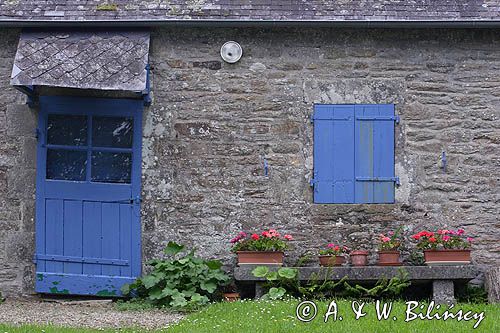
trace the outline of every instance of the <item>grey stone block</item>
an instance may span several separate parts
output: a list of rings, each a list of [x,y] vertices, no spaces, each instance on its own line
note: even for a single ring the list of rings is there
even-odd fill
[[[23,136],[34,137],[37,124],[37,114],[26,105],[9,104],[7,107],[7,134],[14,137]]]
[[[454,284],[453,280],[434,280],[432,283],[432,298],[436,303],[441,304],[452,304],[455,302],[454,293]]]

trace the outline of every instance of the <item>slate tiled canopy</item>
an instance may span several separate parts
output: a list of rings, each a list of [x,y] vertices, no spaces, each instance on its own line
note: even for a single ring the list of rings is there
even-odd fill
[[[142,92],[146,89],[148,55],[149,47],[149,32],[133,31],[81,31],[65,30],[67,31],[23,32],[20,39],[14,63],[10,84],[18,86],[47,86],[86,89],[112,90]]]
[[[239,0],[231,1],[227,0],[153,1],[136,1],[116,0],[112,2],[79,0],[60,1],[50,0],[35,1],[31,0],[21,0],[17,1],[3,1],[0,5],[0,21],[30,20],[51,21],[120,21],[175,21],[190,20],[194,22],[203,20],[218,21],[308,21],[420,21],[484,21],[500,19],[500,2],[496,0],[430,0],[334,0],[330,1],[316,0],[293,0],[277,1],[253,0],[245,1]]]

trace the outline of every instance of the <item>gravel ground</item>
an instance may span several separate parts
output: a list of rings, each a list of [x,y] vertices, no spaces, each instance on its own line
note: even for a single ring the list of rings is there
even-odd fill
[[[50,301],[42,301],[38,299],[7,299],[4,303],[0,304],[0,323],[16,325],[25,324],[41,324],[39,325],[51,324],[57,326],[73,327],[100,328],[111,328],[134,327],[146,329],[164,328],[173,323],[181,319],[183,315],[158,310],[136,311],[117,311],[112,303],[104,301],[62,301],[56,302]]]

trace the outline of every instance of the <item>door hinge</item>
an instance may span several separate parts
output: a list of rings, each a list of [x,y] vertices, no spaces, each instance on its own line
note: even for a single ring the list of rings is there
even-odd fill
[[[142,200],[139,196],[134,197],[136,198],[131,198],[130,200],[130,204],[140,204]]]

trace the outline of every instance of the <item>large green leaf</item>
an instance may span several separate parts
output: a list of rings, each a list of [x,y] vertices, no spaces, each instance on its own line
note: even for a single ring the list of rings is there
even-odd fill
[[[222,263],[218,260],[210,260],[206,262],[206,265],[212,270],[216,270],[221,268],[222,267]]]
[[[274,271],[275,272],[269,272],[269,273],[266,278],[266,279],[270,281],[274,281],[278,279],[278,273]]]
[[[264,277],[268,274],[269,270],[269,268],[265,266],[259,266],[252,270],[252,274],[256,277]]]
[[[150,289],[151,288],[157,284],[159,280],[156,276],[152,275],[148,275],[142,278],[143,285],[144,285],[146,289]]]
[[[188,303],[186,299],[182,294],[179,294],[172,297],[172,302],[171,300],[170,304],[172,307],[176,307],[178,308],[186,306]]]
[[[196,304],[204,304],[208,303],[209,300],[208,297],[201,295],[197,293],[196,293],[191,296],[191,302],[195,303]]]
[[[285,295],[286,291],[285,289],[281,287],[277,288],[275,287],[271,287],[268,293],[269,298],[273,299],[274,300],[279,299]]]
[[[288,268],[284,267],[286,268],[280,268],[278,271],[278,275],[281,277],[288,279],[292,279],[296,277],[298,272],[297,269],[292,268]]]
[[[130,293],[130,284],[124,284],[121,288],[122,294],[126,296]]]
[[[149,292],[149,299],[154,300],[159,300],[164,297],[162,295],[162,290],[158,287],[154,287],[156,288],[152,288]]]
[[[172,241],[170,241],[164,250],[164,253],[167,255],[175,255],[180,252],[184,249],[184,245],[180,245]]]
[[[200,285],[200,288],[203,290],[207,291],[208,293],[212,293],[216,290],[217,286],[214,282],[206,281],[202,281]]]

